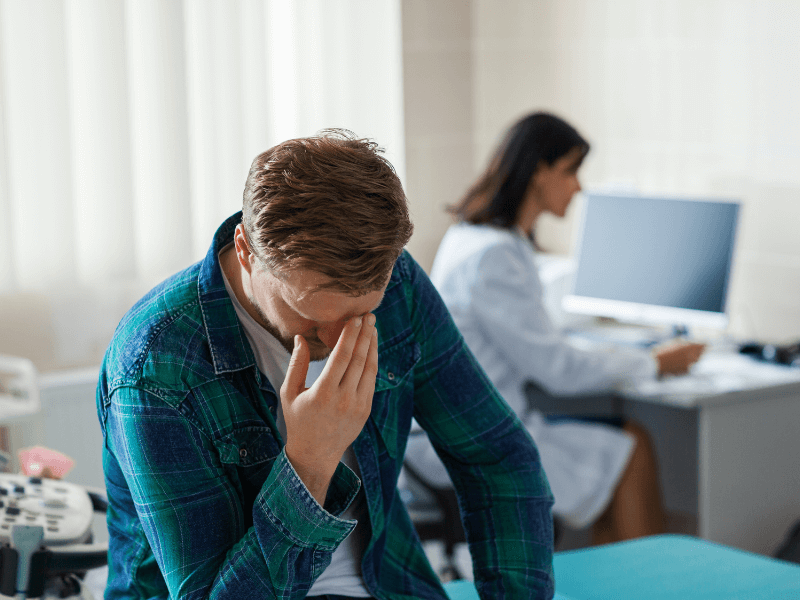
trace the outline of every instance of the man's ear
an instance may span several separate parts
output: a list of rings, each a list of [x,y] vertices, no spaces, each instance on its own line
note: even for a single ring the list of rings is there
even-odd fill
[[[236,226],[234,234],[234,242],[237,259],[240,265],[249,273],[253,270],[253,263],[256,258],[253,254],[249,246],[243,225],[241,223]]]

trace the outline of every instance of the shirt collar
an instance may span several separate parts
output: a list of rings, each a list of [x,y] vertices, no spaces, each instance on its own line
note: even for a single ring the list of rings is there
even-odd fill
[[[235,228],[241,221],[243,214],[239,211],[224,221],[217,230],[207,254],[201,263],[198,279],[198,295],[207,337],[216,374],[240,370],[255,366],[255,357],[236,314],[233,304],[225,286],[219,259],[219,252],[232,241]]]

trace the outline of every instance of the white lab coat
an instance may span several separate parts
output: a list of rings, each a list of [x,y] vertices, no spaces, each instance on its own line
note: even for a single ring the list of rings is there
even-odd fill
[[[521,232],[482,225],[458,224],[448,230],[436,255],[431,277],[471,350],[510,407],[521,417],[537,445],[555,499],[554,512],[574,527],[581,528],[593,522],[606,507],[629,458],[634,443],[632,437],[619,429],[604,425],[572,421],[549,422],[538,412],[527,413],[524,384],[532,380],[553,394],[570,395],[612,391],[627,380],[656,377],[657,365],[648,351],[629,348],[586,350],[573,345],[553,324],[544,307],[543,291],[531,243]],[[409,445],[407,458],[430,475],[433,482],[441,484],[446,474],[426,439],[416,438]]]

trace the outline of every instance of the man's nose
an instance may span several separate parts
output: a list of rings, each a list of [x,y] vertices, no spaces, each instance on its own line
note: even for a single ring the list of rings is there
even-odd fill
[[[317,333],[317,337],[329,348],[333,349],[335,346],[347,321],[343,320],[333,324],[319,327]]]

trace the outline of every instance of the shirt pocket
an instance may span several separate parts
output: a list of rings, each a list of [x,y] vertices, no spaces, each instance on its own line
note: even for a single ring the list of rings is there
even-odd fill
[[[228,478],[238,493],[242,511],[239,525],[241,529],[238,533],[242,534],[253,525],[253,507],[260,491],[271,471],[281,447],[275,439],[272,428],[265,425],[248,425],[234,428],[231,432],[214,441],[220,460]]]
[[[239,494],[244,508],[245,527],[252,525],[252,508],[256,498],[273,467],[274,462],[280,452],[280,447],[270,426],[246,426],[237,428],[221,438],[217,439],[214,443],[220,458]]]
[[[421,351],[419,344],[410,339],[399,343],[379,353],[378,371],[372,409],[370,417],[388,453],[393,459],[404,452],[413,413],[414,383],[413,373],[415,366],[420,359]]]
[[[246,467],[254,466],[275,459],[280,452],[280,448],[270,427],[265,426],[248,426],[236,428],[226,435],[214,441],[220,460],[224,464]]]

